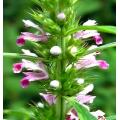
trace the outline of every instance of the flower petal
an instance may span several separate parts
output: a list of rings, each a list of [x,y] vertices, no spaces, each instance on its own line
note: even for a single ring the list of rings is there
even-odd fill
[[[23,65],[22,63],[17,63],[13,64],[13,72],[16,73],[20,73],[22,71]]]
[[[80,94],[76,97],[77,101],[78,101],[83,104],[88,103],[92,103],[95,98],[95,96],[87,95]]]
[[[97,118],[102,117],[104,117],[105,113],[100,110],[95,111],[90,113]],[[105,120],[104,118],[103,120]]]
[[[28,81],[34,81],[41,80],[45,80],[49,78],[47,73],[42,71],[38,72],[24,72],[24,73],[27,78],[28,79],[30,80]]]
[[[19,47],[23,46],[25,44],[25,40],[23,36],[21,36],[17,39],[16,43]]]
[[[28,79],[25,77],[20,81],[22,88],[27,88],[28,87],[30,83],[29,79]]]
[[[84,88],[84,90],[78,93],[77,96],[82,94],[85,95],[93,91],[94,87],[94,85],[92,84],[90,84]]]
[[[93,38],[95,41],[97,45],[99,45],[103,43],[103,40],[101,36],[99,35],[95,35],[97,36],[93,36]]]
[[[30,20],[23,20],[25,27],[32,27],[41,31],[42,32],[44,31],[37,25]]]
[[[48,39],[47,35],[44,34],[40,35],[36,35],[32,33],[28,32],[22,32],[21,35],[25,40],[35,41],[36,42],[43,41],[43,42],[48,40]]]
[[[56,96],[50,93],[44,94],[45,93],[40,93],[40,97],[41,95],[46,101],[46,103],[47,101],[49,105],[55,104],[56,102]]]
[[[30,52],[30,50],[22,49],[22,51],[24,54],[25,55],[37,57],[38,56],[34,53]]]
[[[105,61],[103,60],[99,60],[97,61],[100,68],[103,69],[108,69],[109,68],[109,64]]]

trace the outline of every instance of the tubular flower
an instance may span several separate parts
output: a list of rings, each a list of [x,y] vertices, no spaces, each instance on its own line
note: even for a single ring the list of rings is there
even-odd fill
[[[106,120],[104,116],[106,114],[100,110],[98,110],[90,113],[94,116],[99,120]]]
[[[32,34],[34,33],[26,32],[22,32],[21,34],[17,39],[16,44],[19,46],[23,46],[24,45],[26,40],[30,41],[39,42],[44,42],[48,40],[48,38],[46,34],[38,35]]]
[[[48,79],[49,77],[48,78],[48,73],[46,71],[43,63],[41,62],[34,63],[30,61],[23,59],[21,63],[15,63],[13,66],[13,71],[14,73],[18,73],[22,72],[23,67],[24,68],[28,71],[26,71],[22,73],[26,76],[21,80],[21,86],[24,88],[26,88],[29,84],[31,81],[44,80]]]
[[[94,86],[95,85],[91,84],[89,85],[86,87],[85,87],[83,91],[79,92],[76,96],[77,101],[81,104],[85,104],[92,103],[95,98],[96,98],[96,96],[86,95],[93,90]]]
[[[99,45],[103,43],[103,39],[101,38],[100,33],[97,32],[97,30],[80,30],[82,31],[78,31],[78,32],[74,34],[74,38],[79,39],[84,39],[92,37],[95,41],[97,45]],[[96,21],[94,20],[88,20],[87,22],[83,23],[83,26],[90,26],[97,25]]]
[[[38,93],[41,95],[39,96],[42,96],[49,105],[55,104],[56,102],[56,96],[50,93],[45,93],[47,94],[42,93]]]
[[[78,61],[75,65],[76,69],[82,69],[89,68],[97,66],[102,69],[108,69],[109,65],[106,61],[102,60],[96,60],[96,59],[95,55],[98,53],[94,53],[87,55],[80,59]]]

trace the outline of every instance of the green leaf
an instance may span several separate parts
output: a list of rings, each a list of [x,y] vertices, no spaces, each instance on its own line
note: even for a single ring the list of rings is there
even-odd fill
[[[89,54],[97,51],[101,51],[105,49],[107,49],[112,47],[116,47],[116,42],[111,42],[113,43],[109,43],[96,48],[92,50],[87,51],[86,55],[87,54]]]
[[[85,107],[84,107],[80,104],[74,99],[72,98],[73,99],[69,99],[69,105],[71,105],[74,109],[75,107],[75,109],[77,112],[80,120],[98,120],[91,114],[90,113]]]
[[[112,34],[116,34],[116,27],[114,26],[80,26],[77,28],[71,29],[68,31],[67,31],[65,35],[73,34],[81,30],[96,30],[100,32],[108,33]]]
[[[112,115],[112,116],[107,117],[106,120],[116,120],[116,115]]]
[[[34,60],[47,61],[42,58],[38,57],[28,56],[23,54],[15,53],[3,53],[4,58],[5,57],[14,58],[27,59]]]

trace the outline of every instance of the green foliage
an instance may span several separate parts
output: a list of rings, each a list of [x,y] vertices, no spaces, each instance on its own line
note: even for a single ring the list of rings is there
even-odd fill
[[[100,9],[102,5],[100,0],[93,0],[91,5],[91,0],[84,0],[79,1],[75,0],[65,0],[63,3],[63,0],[56,0],[52,1],[48,0],[33,0],[39,6],[39,10],[35,5],[33,8],[38,9],[33,11],[32,15],[33,19],[37,21],[42,28],[47,32],[52,33],[49,37],[48,43],[42,44],[44,43],[36,44],[31,43],[28,47],[33,51],[40,57],[36,59],[30,58],[21,54],[12,54],[15,59],[13,60],[8,59],[4,59],[4,101],[5,101],[4,108],[9,108],[13,109],[16,104],[17,108],[22,107],[27,108],[26,104],[29,100],[33,99],[34,100],[39,101],[40,98],[34,98],[36,93],[41,92],[46,88],[56,94],[59,90],[58,91],[49,88],[49,84],[51,80],[55,78],[58,79],[58,72],[57,74],[58,69],[64,69],[55,67],[59,64],[64,64],[69,63],[68,65],[78,60],[79,58],[88,53],[87,49],[84,49],[85,44],[83,42],[79,43],[70,36],[66,36],[72,34],[79,30],[95,29],[101,32],[110,33],[115,34],[115,27],[109,26],[80,26],[78,29],[79,19],[76,20],[75,18],[81,17],[78,15],[83,15],[83,17],[88,14]],[[63,90],[65,96],[70,95],[70,96],[75,95],[79,91],[83,89],[86,85],[94,80],[99,85],[98,89],[96,88],[95,94],[97,93],[99,100],[100,99],[99,95],[102,94],[101,99],[102,97],[106,101],[112,98],[111,104],[115,102],[115,93],[111,93],[114,91],[115,84],[113,72],[115,67],[114,63],[108,72],[107,70],[107,74],[97,70],[100,74],[102,80],[96,80],[96,76],[91,77],[91,76],[87,74],[97,74],[96,69],[92,73],[84,71],[77,72],[76,70],[72,69],[65,71],[59,74],[62,74],[61,80],[63,84]],[[21,76],[17,77],[12,74],[12,65],[16,60],[20,58],[24,58],[24,57],[34,61],[39,60],[44,60],[44,62],[48,67],[49,74],[51,79],[45,82],[37,82],[30,86],[30,88],[26,90],[22,90],[19,86],[19,81],[21,78]],[[18,6],[14,0],[13,1],[13,5],[15,10],[11,10],[11,8],[7,8],[4,12],[5,19],[4,38],[4,51],[11,52],[15,53],[21,50],[15,46],[15,40],[18,34],[18,30],[21,31],[25,30],[21,27],[21,23],[18,20],[30,17],[23,15],[31,3],[31,2],[26,0],[22,1],[17,1]],[[39,108],[32,110],[35,116],[34,119],[48,120],[51,119],[51,120],[55,119],[54,115],[56,112],[54,107],[46,106],[44,110]],[[61,35],[67,35],[62,39],[67,42],[64,42],[65,47],[65,56],[55,57],[49,54],[49,50],[54,44],[59,45],[63,44],[63,43],[58,43]],[[102,108],[107,114],[115,114],[115,105],[107,106],[103,100],[100,101],[97,99],[92,108]],[[94,119],[85,108],[84,108],[75,101],[73,102],[69,102],[75,107],[78,112],[79,110],[79,115],[80,119],[87,120],[85,117],[91,117],[88,119],[94,120]],[[115,62],[115,51],[116,50],[112,49],[108,52],[104,49],[104,55],[102,58],[107,55],[108,62],[112,63]],[[28,120],[32,118],[22,117],[21,113],[17,112],[17,114],[10,113],[9,118],[12,120],[16,120],[23,119]],[[68,16],[65,21],[61,23],[61,22],[57,20],[56,16],[59,12],[59,11],[64,12]],[[79,86],[74,79],[78,76],[86,76],[86,84]],[[70,48],[76,45],[79,51],[75,56],[70,53]],[[107,96],[108,91],[104,88],[100,86],[109,83],[111,92],[110,96]],[[114,46],[116,44],[112,44],[104,45],[95,50],[95,51],[99,49],[103,49],[102,47],[110,46]],[[115,37],[111,38],[111,35],[105,37],[105,43],[107,39],[112,41]],[[104,23],[104,21],[109,21],[113,22],[113,19],[103,19],[103,22],[100,18],[101,23]],[[76,8],[78,6],[76,11],[74,12],[72,11],[72,7]],[[16,23],[9,22],[11,17]],[[97,17],[104,18],[100,14],[94,16]],[[113,0],[107,2],[113,5]],[[15,97],[10,98],[9,94],[13,95]],[[60,63],[60,62],[64,57],[64,62]],[[22,103],[18,106],[17,106],[17,102]],[[19,4],[21,7],[21,9],[18,9]],[[7,0],[5,2],[8,4],[10,4]],[[65,28],[61,31],[61,27]],[[11,54],[7,54],[7,56],[11,56]],[[88,17],[93,18],[92,15]],[[55,62],[58,60],[57,65]],[[12,15],[12,11],[14,13],[12,17]],[[82,116],[84,112],[85,116]],[[47,116],[49,118],[43,118]],[[22,111],[21,109],[17,111]],[[89,7],[86,6],[89,4]],[[114,16],[112,12],[110,13],[113,15]],[[17,19],[16,18],[14,15],[16,15]],[[110,119],[112,118],[108,118],[108,120]],[[111,53],[112,50],[112,55]],[[28,111],[30,110],[25,110]]]

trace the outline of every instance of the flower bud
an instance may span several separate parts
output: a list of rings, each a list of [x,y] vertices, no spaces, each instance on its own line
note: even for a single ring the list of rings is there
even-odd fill
[[[84,79],[82,78],[76,78],[77,83],[79,84],[83,84],[84,83]]]
[[[50,86],[55,88],[59,88],[60,84],[58,80],[54,80],[50,82]]]
[[[61,21],[66,19],[66,17],[64,13],[62,12],[58,14],[57,17],[60,21],[61,19]]]
[[[37,107],[42,108],[44,108],[44,104],[43,104],[40,102],[38,102],[37,105]]]
[[[77,47],[73,46],[75,47],[72,47],[70,51],[72,55],[73,54],[77,53]]]
[[[61,53],[62,52],[60,47],[58,46],[54,46],[50,49],[50,53],[53,55],[60,55]]]

